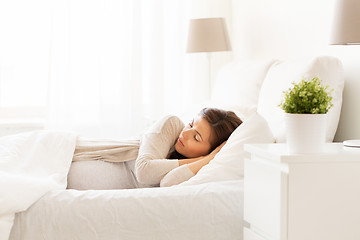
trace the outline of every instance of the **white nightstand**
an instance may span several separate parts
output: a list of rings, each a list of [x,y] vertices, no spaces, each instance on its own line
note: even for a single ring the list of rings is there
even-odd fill
[[[246,156],[244,166],[244,240],[360,240],[360,149],[345,149],[341,143],[329,143],[326,147],[326,152],[319,154],[305,154],[301,155],[287,154],[286,144],[253,144],[245,145]]]

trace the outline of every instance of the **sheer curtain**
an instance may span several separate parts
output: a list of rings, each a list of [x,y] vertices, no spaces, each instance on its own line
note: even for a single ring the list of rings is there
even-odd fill
[[[17,118],[25,115],[38,118],[41,114],[40,108],[44,107],[46,103],[47,93],[48,64],[49,34],[49,21],[51,14],[49,10],[52,2],[45,0],[36,0],[32,1],[16,0],[8,1],[4,0],[0,0],[0,120],[11,118]]]
[[[115,137],[119,135],[127,136],[141,128],[144,122],[144,96],[142,50],[142,23],[141,1],[111,1],[63,0],[54,2],[52,25],[52,34],[50,52],[50,76],[47,127],[52,128],[71,130],[78,132],[82,135],[94,137]]]
[[[2,49],[6,51],[5,44],[15,50],[16,57],[8,50],[6,55],[0,54],[0,86],[2,92],[8,95],[10,100],[17,101],[22,96],[26,96],[19,105],[25,105],[29,102],[35,101],[46,108],[46,128],[68,130],[78,132],[82,136],[98,138],[126,138],[138,135],[155,120],[166,114],[180,114],[193,104],[202,100],[206,94],[207,64],[206,54],[189,55],[185,53],[188,23],[190,18],[205,17],[225,17],[229,23],[231,19],[231,0],[51,0],[40,0],[28,1],[24,0],[4,1],[0,0],[3,24],[0,25],[11,37],[5,34],[6,41],[2,40]],[[23,73],[11,84],[11,74],[1,73],[1,69],[10,64],[16,66],[14,72]],[[2,86],[11,85],[13,93],[17,90],[23,92],[10,99],[11,94]],[[6,25],[15,21],[15,25]],[[32,69],[27,73],[23,69]],[[213,65],[217,66],[215,57]]]

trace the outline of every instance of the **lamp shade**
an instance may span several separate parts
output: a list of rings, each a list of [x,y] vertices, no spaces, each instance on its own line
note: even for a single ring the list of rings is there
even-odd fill
[[[334,19],[332,36],[329,44],[339,45],[356,44],[360,44],[360,0],[338,0],[338,4],[335,8],[335,19]]]
[[[189,30],[187,45],[187,50],[185,51],[189,53],[200,52],[209,52],[226,51],[230,51],[231,48],[225,21],[224,18],[204,18],[200,19],[190,19]]]

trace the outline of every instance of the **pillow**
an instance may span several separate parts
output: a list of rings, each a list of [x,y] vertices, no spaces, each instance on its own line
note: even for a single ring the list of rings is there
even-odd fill
[[[194,185],[204,183],[217,181],[236,180],[243,178],[244,148],[243,150],[244,144],[255,143],[273,143],[274,139],[270,129],[264,118],[256,112],[248,118],[232,133],[227,142],[220,151],[210,163],[201,168],[199,172],[193,177],[187,181],[180,184],[180,186],[185,185]]]
[[[221,104],[231,104],[235,106],[245,106],[249,108],[253,108],[257,106],[258,101],[258,97],[262,83],[270,66],[276,61],[274,60],[254,60],[252,61],[237,61],[229,63],[222,67],[217,75],[213,88],[211,100],[214,102]]]
[[[258,97],[262,83],[270,67],[276,60],[248,60],[246,61],[237,61],[231,62],[223,66],[219,71],[216,78],[212,92],[212,98],[208,101],[195,104],[180,115],[181,120],[186,123],[190,121],[205,107],[213,107],[222,109],[232,111],[236,114],[243,120],[252,115],[256,110],[258,101]]]
[[[285,142],[286,140],[284,118],[284,111],[278,106],[283,98],[283,92],[292,86],[291,82],[300,82],[303,77],[310,79],[314,77],[319,77],[323,85],[329,85],[330,89],[334,88],[333,97],[333,106],[328,113],[327,119],[326,141],[332,142],[338,125],[342,102],[342,95],[344,84],[344,80],[342,64],[337,58],[326,56],[321,56],[310,60],[286,61],[278,61],[271,66],[261,88],[259,96],[258,106],[257,111],[267,120],[275,138],[276,142]]]

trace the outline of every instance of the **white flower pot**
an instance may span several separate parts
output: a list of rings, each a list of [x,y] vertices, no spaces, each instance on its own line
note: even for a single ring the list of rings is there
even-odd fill
[[[327,114],[291,114],[285,113],[286,140],[289,153],[298,154],[316,153],[320,153],[323,151],[326,139],[326,128]]]

